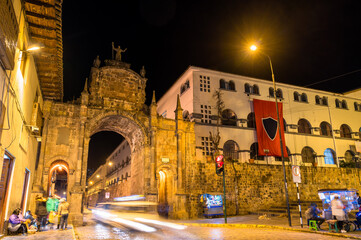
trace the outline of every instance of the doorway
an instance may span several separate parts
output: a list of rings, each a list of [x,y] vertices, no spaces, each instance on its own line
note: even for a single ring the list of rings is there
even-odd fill
[[[7,209],[7,205],[10,189],[10,183],[13,167],[14,159],[11,155],[6,152],[5,151],[5,155],[3,157],[3,164],[1,176],[0,181],[0,231],[2,234],[3,230],[4,221],[7,217],[6,215]]]
[[[54,196],[59,198],[63,198],[67,199],[67,194],[68,178],[69,170],[68,165],[65,161],[59,160],[60,161],[56,161],[51,165],[49,173],[49,177],[48,194],[49,197]]]

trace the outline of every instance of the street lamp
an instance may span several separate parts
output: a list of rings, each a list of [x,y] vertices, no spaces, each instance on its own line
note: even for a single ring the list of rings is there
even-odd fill
[[[290,209],[289,204],[289,200],[287,182],[285,167],[284,158],[283,144],[281,132],[280,123],[279,109],[278,108],[277,94],[275,93],[274,96],[276,107],[277,116],[277,120],[278,130],[280,138],[281,154],[282,163],[283,169],[284,180],[285,188],[285,193],[287,205],[287,209],[289,224],[289,226],[292,226],[291,223]],[[270,56],[262,52],[259,52],[264,55],[268,58],[270,66],[272,77],[273,87],[275,92],[276,92],[276,86],[275,79],[274,75],[272,62]],[[250,48],[251,51],[255,51],[258,49],[257,45],[251,45]]]

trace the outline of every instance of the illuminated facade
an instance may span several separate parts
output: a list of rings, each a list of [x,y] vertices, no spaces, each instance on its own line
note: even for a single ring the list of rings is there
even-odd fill
[[[315,165],[319,166],[334,167],[341,165],[353,164],[358,157],[359,153],[356,148],[361,138],[361,89],[343,94],[339,94],[286,84],[278,83],[276,93],[271,81],[264,80],[215,71],[197,67],[189,67],[159,101],[157,110],[160,115],[167,118],[174,118],[174,110],[176,102],[173,96],[179,94],[181,103],[184,110],[183,115],[184,119],[195,122],[196,145],[197,159],[207,158],[211,153],[212,145],[209,136],[209,132],[215,133],[217,121],[216,99],[212,96],[216,90],[220,90],[225,105],[220,122],[220,141],[219,148],[223,151],[224,155],[240,162],[247,162],[251,159],[260,164],[281,164],[280,158],[269,156],[259,156],[253,109],[253,99],[274,101],[274,94],[278,96],[278,101],[283,103],[284,108],[283,115],[285,123],[285,139],[290,161],[294,164],[308,166]]]
[[[37,52],[32,51],[32,47],[39,43],[31,37],[28,21],[25,16],[25,11],[20,0],[10,1],[10,0],[1,1],[0,8],[0,108],[1,117],[0,120],[0,152],[1,156],[0,160],[0,171],[1,175],[0,184],[0,227],[2,232],[4,222],[16,208],[21,207],[24,211],[29,208],[30,200],[31,188],[35,175],[38,150],[41,139],[43,98],[40,87],[39,78],[34,58]]]

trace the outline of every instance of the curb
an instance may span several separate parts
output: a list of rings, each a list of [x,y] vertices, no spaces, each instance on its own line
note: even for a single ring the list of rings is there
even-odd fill
[[[79,240],[80,239],[78,234],[75,229],[74,225],[71,224],[72,228],[72,232],[73,240]]]
[[[206,227],[211,227],[232,228],[263,228],[276,229],[292,231],[300,232],[313,233],[332,236],[346,238],[355,239],[359,239],[361,240],[361,237],[350,235],[343,234],[339,233],[323,232],[317,231],[313,231],[306,229],[297,229],[289,227],[276,226],[272,225],[267,225],[247,224],[222,224],[202,223],[179,223],[179,224],[187,226]]]

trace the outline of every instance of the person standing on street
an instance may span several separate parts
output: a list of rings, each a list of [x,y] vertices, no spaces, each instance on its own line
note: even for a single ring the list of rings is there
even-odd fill
[[[67,221],[69,213],[69,204],[63,197],[60,201],[60,204],[58,209],[58,213],[61,217],[60,222],[60,230],[66,230],[67,228]]]
[[[338,227],[343,233],[346,232],[346,231],[342,229],[343,225],[343,221],[347,220],[346,219],[346,215],[345,210],[344,212],[345,207],[340,199],[340,196],[336,194],[335,193],[334,198],[331,202],[332,215],[335,220],[336,218]]]

